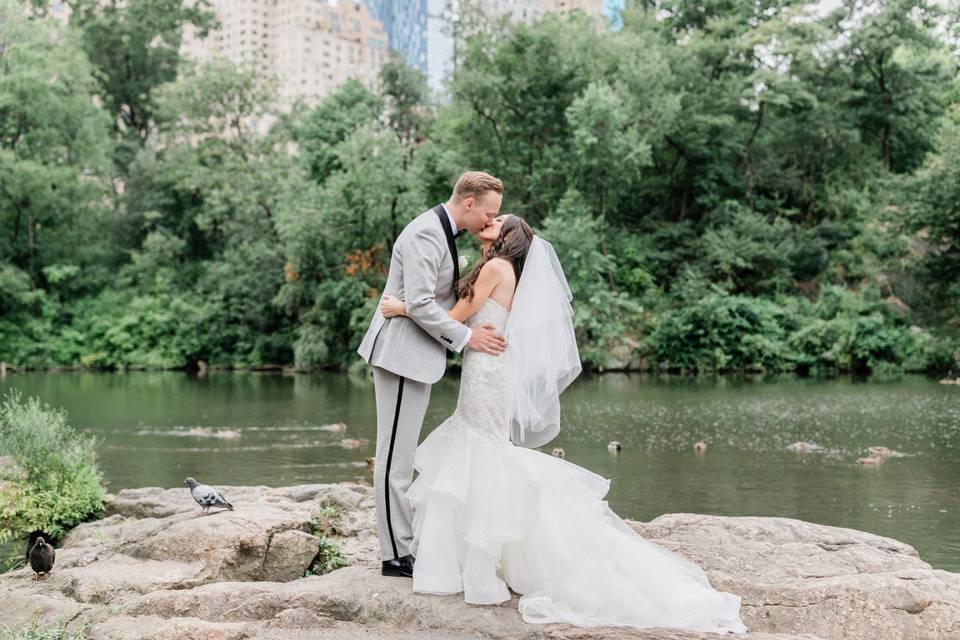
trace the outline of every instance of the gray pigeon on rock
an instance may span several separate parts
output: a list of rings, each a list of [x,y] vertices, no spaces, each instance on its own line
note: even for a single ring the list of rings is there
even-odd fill
[[[30,549],[27,555],[31,567],[35,573],[34,580],[45,580],[49,575],[53,567],[55,560],[55,550],[52,545],[48,544],[43,537],[38,537],[33,545]]]
[[[216,488],[208,485],[198,483],[193,477],[188,477],[184,482],[190,489],[192,497],[202,508],[201,513],[206,514],[211,507],[224,507],[232,512],[233,507]]]

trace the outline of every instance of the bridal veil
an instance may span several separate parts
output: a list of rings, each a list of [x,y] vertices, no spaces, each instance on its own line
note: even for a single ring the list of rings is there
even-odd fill
[[[560,394],[582,371],[573,325],[572,294],[552,244],[534,235],[517,287],[505,331],[509,375],[513,398],[511,439],[515,444],[531,448],[542,446],[558,435],[560,420]]]

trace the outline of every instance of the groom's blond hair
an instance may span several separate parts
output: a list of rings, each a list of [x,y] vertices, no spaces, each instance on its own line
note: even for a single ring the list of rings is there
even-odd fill
[[[455,184],[451,198],[452,202],[459,202],[468,197],[478,198],[489,191],[493,191],[502,195],[503,191],[503,184],[499,179],[489,174],[478,171],[469,171],[462,174]]]

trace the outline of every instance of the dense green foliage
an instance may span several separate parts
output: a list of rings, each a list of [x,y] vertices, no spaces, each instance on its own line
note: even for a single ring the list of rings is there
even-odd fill
[[[586,365],[602,369],[637,363],[682,370],[890,371],[960,369],[960,126],[953,7],[917,0],[848,0],[827,14],[817,4],[785,0],[733,3],[635,2],[612,33],[582,15],[550,16],[527,26],[470,17],[447,100],[432,100],[421,75],[395,60],[384,68],[377,93],[352,80],[318,105],[280,108],[272,80],[219,59],[198,67],[178,58],[183,25],[211,26],[207,3],[73,1],[76,18],[69,28],[24,11],[25,2],[0,0],[0,359],[20,366],[189,367],[202,360],[219,367],[290,363],[302,370],[349,367],[385,278],[393,238],[412,217],[447,197],[455,176],[468,167],[490,171],[505,181],[504,210],[519,213],[556,246],[574,291],[578,338]],[[131,56],[130,68],[117,64],[120,53]]]
[[[0,542],[25,538],[34,532],[41,532],[53,540],[59,540],[68,529],[98,514],[102,508],[105,491],[96,463],[93,441],[75,432],[68,424],[64,413],[43,405],[35,397],[23,401],[18,393],[11,393],[0,402],[0,455],[12,459],[12,464],[0,466]]]

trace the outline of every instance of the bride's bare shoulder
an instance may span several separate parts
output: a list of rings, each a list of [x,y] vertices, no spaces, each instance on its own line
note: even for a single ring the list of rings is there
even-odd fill
[[[512,281],[515,277],[512,263],[507,259],[499,257],[494,257],[487,261],[481,269],[481,274],[487,271],[490,276],[495,277],[499,280],[505,280]]]

